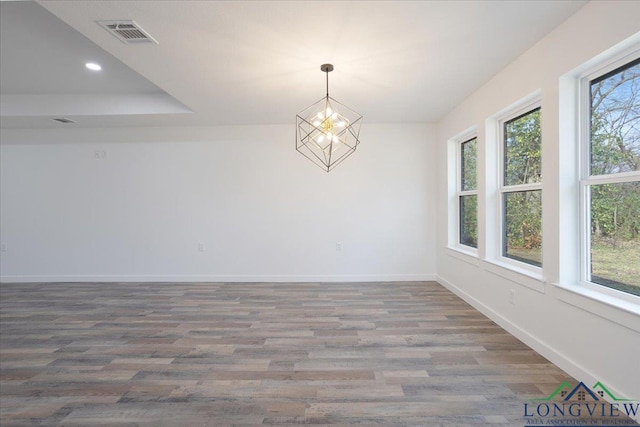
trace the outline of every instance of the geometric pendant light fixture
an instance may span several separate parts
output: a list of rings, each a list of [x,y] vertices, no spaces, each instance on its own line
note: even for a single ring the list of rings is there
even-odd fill
[[[328,74],[333,70],[333,64],[323,64],[320,68],[322,72],[326,73],[326,96],[321,99],[296,115],[296,150],[327,172],[331,170],[355,151],[359,142],[359,134],[362,121],[362,116],[329,96]]]

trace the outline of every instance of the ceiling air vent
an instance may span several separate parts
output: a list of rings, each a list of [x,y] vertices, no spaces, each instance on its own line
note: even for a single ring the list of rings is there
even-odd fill
[[[153,43],[159,43],[154,39],[136,23],[130,20],[120,20],[118,21],[97,21],[98,24],[104,28],[121,41],[126,44]]]

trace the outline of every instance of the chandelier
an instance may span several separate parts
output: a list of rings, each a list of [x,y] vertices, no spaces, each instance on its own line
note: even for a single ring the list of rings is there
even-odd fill
[[[330,172],[333,168],[344,160],[355,151],[359,142],[359,134],[362,121],[362,116],[329,96],[328,72],[333,71],[333,64],[322,64],[320,70],[326,73],[326,96],[305,109],[296,115],[297,126],[296,131],[296,150],[324,170]]]

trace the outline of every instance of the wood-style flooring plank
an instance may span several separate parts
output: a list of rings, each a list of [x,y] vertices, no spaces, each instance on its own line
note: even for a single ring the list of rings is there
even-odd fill
[[[396,283],[303,283],[299,284],[231,283],[172,284],[160,283],[72,283],[2,284],[0,290],[0,424],[4,426],[248,426],[252,425],[413,426],[523,426],[522,409],[523,399],[544,396],[562,382],[572,378],[435,282]]]

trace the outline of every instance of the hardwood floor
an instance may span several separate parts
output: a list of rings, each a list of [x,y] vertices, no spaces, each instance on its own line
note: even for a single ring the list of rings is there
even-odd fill
[[[377,426],[523,425],[523,401],[550,394],[563,381],[577,382],[437,283],[395,283],[269,284],[146,284],[142,283],[24,284],[3,284],[1,288],[0,393],[0,422],[3,427],[19,425],[112,426],[195,426],[323,424]]]

